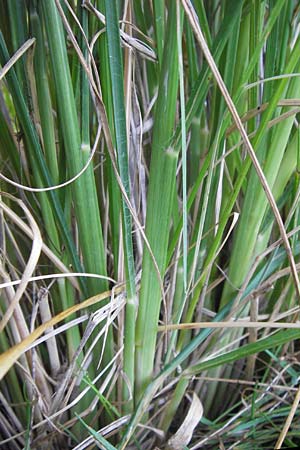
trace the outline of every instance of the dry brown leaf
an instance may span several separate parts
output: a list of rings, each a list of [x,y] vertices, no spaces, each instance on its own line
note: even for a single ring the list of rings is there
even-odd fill
[[[182,424],[175,434],[168,440],[167,447],[168,450],[181,450],[188,445],[193,435],[194,430],[203,416],[203,407],[201,402],[197,395],[193,392],[193,398],[188,412]]]

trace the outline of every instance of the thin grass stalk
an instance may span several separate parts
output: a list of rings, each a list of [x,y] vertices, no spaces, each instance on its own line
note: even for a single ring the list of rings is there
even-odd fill
[[[10,34],[12,46],[15,52],[25,41],[27,33],[28,33],[26,19],[26,6],[23,1],[17,0],[12,0],[8,2],[8,14],[10,25]],[[31,109],[31,103],[28,84],[27,73],[25,65],[25,61],[24,58],[16,62],[15,69],[25,97],[27,106]]]
[[[165,270],[171,213],[171,206],[174,193],[177,156],[173,148],[168,147],[174,124],[178,83],[178,71],[177,42],[176,37],[171,30],[176,29],[176,3],[172,2],[169,9],[167,31],[169,38],[168,43],[165,47],[159,87],[158,98],[155,112],[148,194],[147,201],[146,234],[162,277]],[[136,385],[135,399],[139,399],[152,376],[157,334],[156,328],[161,304],[161,287],[148,249],[144,248],[141,285],[139,308],[136,326]]]
[[[180,102],[181,124],[182,148],[182,206],[183,226],[182,230],[183,236],[182,243],[183,241],[183,282],[185,295],[187,292],[187,260],[188,246],[187,203],[187,147],[186,124],[185,102],[184,81],[183,63],[182,44],[182,37],[180,31],[181,26],[180,22],[181,18],[181,8],[179,0],[177,0],[177,6],[176,10],[177,18],[177,37],[178,57],[179,79]]]
[[[188,211],[187,198],[187,147],[186,138],[185,101],[184,87],[183,66],[182,43],[181,41],[182,37],[178,32],[177,37],[178,54],[179,80],[180,104],[181,119],[182,153],[182,244],[182,264],[180,261],[180,273],[176,285],[176,293],[177,291],[176,301],[172,308],[173,312],[172,319],[172,323],[179,323],[182,315],[188,293],[188,236],[187,215]],[[171,336],[169,342],[169,347],[165,358],[165,362],[169,361],[171,353],[174,349],[177,336],[176,330]],[[177,24],[177,30],[180,30],[180,11],[181,9],[178,0],[176,4]],[[182,283],[183,291],[181,291],[181,281]],[[180,292],[180,297],[178,297],[178,292]]]
[[[86,158],[83,158],[85,163],[87,160],[89,155],[90,149],[90,103],[89,84],[87,76],[83,68],[80,73],[81,77],[80,83],[81,103],[81,129],[82,147],[86,149]],[[82,8],[81,11],[81,16],[82,28],[84,33],[87,40],[89,39],[89,29],[88,12]],[[87,47],[84,39],[82,36],[81,42],[82,52],[87,61],[89,55]]]
[[[140,61],[141,69],[144,74],[146,78],[144,86],[145,90],[142,94],[144,98],[144,106],[146,109],[149,104],[151,98],[156,95],[157,91],[158,82],[158,78],[160,71],[156,69],[160,67],[160,63],[157,65],[153,65],[153,63],[148,61]],[[150,34],[149,33],[149,28],[154,27],[155,34],[156,31],[160,32],[163,30],[156,30],[156,26],[155,22],[156,18],[152,19],[152,5],[148,2],[133,2],[134,14],[138,28],[146,35]],[[159,5],[159,9],[157,13],[159,18],[159,16],[162,5]],[[160,41],[157,45],[162,45],[164,41]],[[157,38],[159,39],[164,39],[164,35]],[[163,29],[165,33],[166,24],[164,24]],[[162,24],[158,23],[158,26],[162,26]],[[165,4],[164,0],[160,3]],[[156,57],[157,60],[157,54]]]
[[[120,190],[117,182],[115,176],[110,158],[106,148],[104,147],[106,156],[107,156],[104,166],[104,174],[106,179],[109,199],[109,213],[111,232],[110,237],[113,255],[114,275],[117,279],[120,265],[119,260],[120,234],[120,219],[121,201]],[[113,116],[112,93],[109,65],[107,38],[107,33],[104,32],[104,27],[99,31],[103,31],[99,38],[99,44],[97,47],[97,51],[99,62],[100,71],[99,76],[101,84],[102,94],[110,129],[113,130],[114,125]],[[105,0],[98,0],[98,10],[104,13],[105,9]],[[111,132],[111,136],[114,147],[115,145],[115,134]]]
[[[47,70],[44,47],[44,38],[41,27],[40,19],[37,10],[32,8],[30,18],[30,24],[32,28],[32,32],[36,39],[36,43],[34,59],[34,77],[36,85],[36,89],[40,120],[43,138],[43,147],[50,174],[54,184],[59,183],[59,173],[56,149],[53,113],[47,74]]]
[[[114,116],[114,123],[119,170],[122,183],[128,198],[130,198],[130,191],[128,161],[126,119],[124,102],[123,71],[119,28],[116,3],[106,0],[106,15],[107,33],[108,53],[110,64],[110,69],[112,89]],[[129,383],[129,392],[125,382],[123,392],[124,400],[128,400],[132,395],[134,384],[134,367],[135,323],[137,311],[137,303],[135,283],[135,272],[132,239],[132,228],[130,211],[124,199],[122,200],[123,234],[126,280],[127,295],[124,336],[124,371]],[[125,406],[125,412],[129,412],[132,407],[132,401]]]

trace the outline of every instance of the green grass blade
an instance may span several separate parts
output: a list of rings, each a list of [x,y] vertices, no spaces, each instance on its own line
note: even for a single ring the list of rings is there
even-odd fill
[[[108,450],[117,450],[116,447],[115,447],[108,442],[101,434],[97,432],[92,428],[86,424],[82,418],[77,414],[76,415],[77,417],[80,422],[83,426],[89,433],[90,435],[94,437],[95,441],[99,443],[103,449]]]
[[[54,0],[42,3],[46,29],[52,65],[57,97],[60,100],[58,104],[59,114],[64,142],[69,175],[73,176],[81,170],[85,161],[87,148],[82,146],[80,136],[75,102],[62,24]],[[102,275],[106,275],[106,261],[103,244],[102,230],[93,170],[91,164],[84,174],[72,184],[76,216],[78,222],[80,245],[83,255],[85,269],[89,272],[97,272]],[[88,283],[91,294],[100,292],[106,289],[106,282],[101,280],[92,280]]]
[[[154,22],[156,41],[156,45],[157,55],[160,66],[160,68],[162,64],[163,50],[164,46],[165,24],[165,1],[159,0],[154,0],[153,4],[154,14]]]
[[[185,294],[187,289],[187,264],[188,242],[187,219],[188,221],[187,212],[187,148],[186,125],[185,99],[184,84],[183,60],[182,45],[182,37],[179,32],[177,35],[178,56],[179,76],[180,105],[181,119],[182,152],[182,206],[183,226],[182,230],[183,236],[183,278],[184,288]],[[180,30],[180,6],[177,0],[177,30]]]
[[[178,83],[178,71],[177,42],[175,34],[169,32],[176,27],[176,2],[171,2],[169,12],[167,30],[169,38],[168,43],[165,47],[157,102],[154,123],[151,164],[150,169],[146,226],[146,234],[161,274],[163,277],[165,268],[171,216],[173,195],[174,195],[177,155],[169,145],[173,130],[175,114]],[[148,249],[145,246],[144,250],[139,308],[136,329],[136,399],[139,399],[152,376],[153,365],[157,335],[156,328],[159,315],[161,300],[161,286]]]
[[[122,183],[128,198],[130,198],[130,189],[128,163],[127,140],[126,119],[124,102],[123,71],[119,29],[116,2],[112,1],[106,0],[106,16],[107,32],[108,54],[109,58],[113,101],[114,125],[115,131],[119,170]],[[132,392],[134,385],[134,359],[135,329],[134,325],[137,312],[137,307],[135,283],[135,273],[133,249],[132,238],[132,228],[130,211],[124,199],[122,201],[124,250],[126,273],[127,299],[124,338],[124,371],[127,377]],[[125,398],[130,396],[127,386],[124,383],[124,390]]]
[[[37,10],[33,10],[31,14],[30,21],[32,32],[36,39],[36,45],[34,59],[34,64],[36,88],[38,100],[39,112],[41,123],[45,156],[50,173],[54,184],[58,184],[59,178],[59,172],[56,151],[54,123],[51,100],[47,76],[47,71],[44,48],[44,38],[39,17]]]
[[[300,334],[300,330],[294,329],[288,329],[279,331],[271,336],[261,339],[256,342],[247,344],[234,350],[227,352],[226,353],[202,362],[189,368],[185,370],[183,376],[188,375],[194,375],[200,372],[226,364],[266,350],[292,342],[297,339],[299,339]]]

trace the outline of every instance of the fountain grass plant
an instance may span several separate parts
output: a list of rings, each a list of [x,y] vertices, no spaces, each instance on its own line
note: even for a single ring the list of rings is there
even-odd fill
[[[298,446],[299,365],[297,360],[299,336],[299,176],[300,156],[299,5],[295,0],[234,0],[214,1],[169,0],[82,0],[0,0],[0,88],[1,216],[0,428],[1,442],[7,449],[89,448],[118,449],[277,448]]]

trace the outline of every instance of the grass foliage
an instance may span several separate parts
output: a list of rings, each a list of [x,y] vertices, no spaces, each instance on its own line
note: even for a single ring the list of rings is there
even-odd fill
[[[9,449],[153,449],[232,449],[295,448],[299,446],[299,307],[300,293],[299,272],[300,74],[300,9],[297,0],[137,0],[0,0],[0,144],[1,160],[0,237],[1,241],[0,350],[0,446]]]

